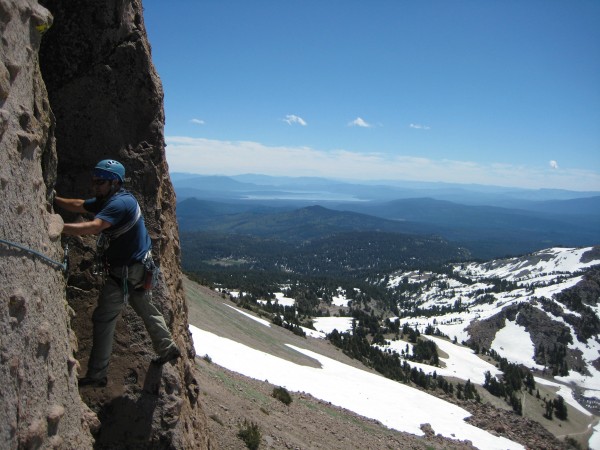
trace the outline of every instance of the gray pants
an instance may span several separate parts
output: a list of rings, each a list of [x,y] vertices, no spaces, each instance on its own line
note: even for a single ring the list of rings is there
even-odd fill
[[[93,326],[93,344],[88,366],[87,377],[96,379],[106,377],[110,358],[112,352],[113,338],[117,319],[125,303],[124,298],[124,292],[122,279],[124,274],[123,267],[115,267],[110,269],[110,276],[107,276],[96,308],[92,316]],[[176,346],[162,315],[151,302],[151,296],[146,294],[146,290],[135,290],[144,283],[145,267],[140,262],[128,267],[128,284],[129,302],[137,314],[141,317],[150,336],[155,351],[160,357],[166,354]]]

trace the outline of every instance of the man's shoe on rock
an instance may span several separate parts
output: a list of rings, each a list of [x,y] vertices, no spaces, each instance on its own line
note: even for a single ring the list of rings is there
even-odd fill
[[[78,380],[78,386],[81,387],[105,387],[107,384],[107,377],[97,378],[85,377]]]
[[[158,357],[152,360],[152,363],[155,364],[159,365],[163,365],[168,362],[173,361],[177,359],[181,356],[181,352],[180,351],[177,347],[173,347],[172,349],[168,351],[165,355],[161,356]]]

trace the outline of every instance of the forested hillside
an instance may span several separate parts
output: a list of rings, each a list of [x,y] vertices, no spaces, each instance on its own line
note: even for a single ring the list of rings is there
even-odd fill
[[[357,231],[358,232],[342,232],[309,241],[288,241],[281,239],[208,232],[192,232],[182,233],[182,258],[184,270],[206,274],[215,273],[246,273],[251,272],[255,275],[259,273],[280,278],[301,277],[327,277],[353,279],[383,276],[391,271],[407,268],[440,266],[443,262],[464,260],[470,255],[467,251],[451,244],[441,238],[393,233]]]
[[[487,259],[527,253],[553,246],[578,246],[595,245],[600,239],[600,214],[592,208],[586,207],[597,203],[597,197],[558,202],[539,202],[532,205],[539,211],[488,206],[463,205],[452,202],[425,198],[402,199],[385,202],[338,202],[302,203],[287,201],[217,201],[192,198],[179,202],[177,214],[181,231],[207,231],[279,239],[287,241],[304,241],[322,238],[343,232],[371,231],[429,236],[440,236],[455,246],[467,249],[472,258]],[[553,205],[557,208],[554,214],[548,211]]]

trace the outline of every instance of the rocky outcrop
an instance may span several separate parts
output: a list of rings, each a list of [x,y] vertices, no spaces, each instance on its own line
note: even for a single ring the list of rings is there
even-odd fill
[[[571,447],[558,439],[547,430],[540,423],[518,415],[514,412],[497,408],[488,403],[466,402],[462,402],[461,406],[468,410],[472,415],[465,420],[473,425],[488,431],[497,436],[503,436],[515,442],[521,443],[528,449],[559,450],[566,450]]]
[[[77,386],[77,362],[73,356],[75,340],[70,327],[70,309],[65,297],[65,279],[59,264],[63,260],[60,238],[62,219],[53,213],[48,195],[55,179],[57,159],[53,134],[54,121],[38,65],[38,52],[43,32],[52,22],[52,15],[33,0],[0,0],[0,166],[0,238],[4,241],[0,247],[0,448],[91,448],[93,441],[87,419],[93,424],[93,415],[80,398]],[[30,249],[56,262],[54,263],[24,249]]]
[[[165,158],[163,131],[164,119],[162,86],[151,61],[151,54],[143,22],[141,0],[76,1],[0,0],[0,27],[2,51],[0,55],[0,239],[22,246],[0,243],[0,276],[2,301],[0,312],[0,399],[0,447],[5,448],[211,448],[206,419],[198,400],[199,388],[195,376],[193,344],[189,333],[179,260],[179,242],[175,211],[175,198]],[[86,368],[91,342],[91,315],[96,302],[101,281],[91,273],[95,240],[75,238],[71,241],[69,280],[63,276],[61,238],[63,219],[54,212],[50,198],[54,187],[63,197],[88,197],[90,168],[102,158],[116,158],[128,168],[127,186],[140,201],[163,278],[152,299],[162,312],[185,357],[161,367],[149,364],[154,352],[142,322],[132,310],[126,307],[117,329],[107,388],[77,388],[77,378]],[[59,211],[68,221],[81,219]],[[34,255],[23,248],[41,252]]]

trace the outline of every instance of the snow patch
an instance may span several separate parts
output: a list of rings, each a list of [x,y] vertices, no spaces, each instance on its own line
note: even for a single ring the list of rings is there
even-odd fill
[[[294,306],[295,304],[295,299],[287,297],[281,292],[277,292],[279,293],[274,293],[277,303],[282,306],[289,307]]]
[[[498,331],[491,345],[492,349],[511,362],[518,364],[522,364],[529,368],[536,368],[541,370],[545,367],[534,362],[534,357],[535,347],[530,335],[525,329],[525,327],[521,326],[514,322],[506,319],[504,328]]]
[[[270,322],[252,315],[232,306],[225,303],[222,303],[226,306],[251,319],[268,327],[272,326],[271,325]]]
[[[323,333],[327,334],[331,333],[336,328],[340,333],[350,331],[352,328],[352,317],[318,317],[313,319],[313,325],[315,329]]]

